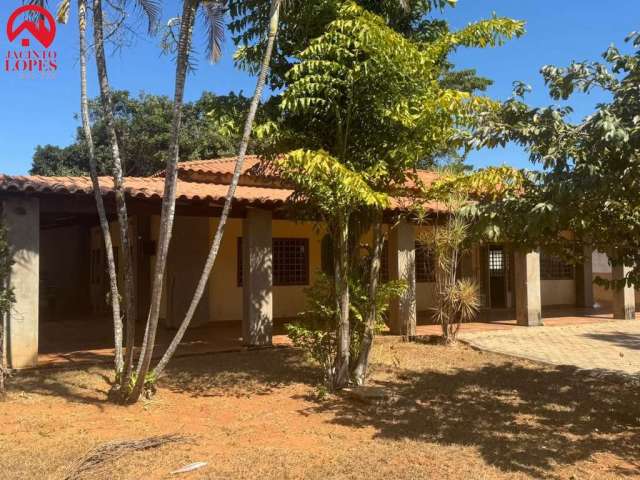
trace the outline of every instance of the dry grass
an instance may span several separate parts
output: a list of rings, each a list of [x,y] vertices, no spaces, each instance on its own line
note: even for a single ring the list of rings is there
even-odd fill
[[[313,384],[314,373],[295,350],[282,349],[177,359],[154,400],[126,408],[106,403],[108,371],[98,367],[76,371],[48,370],[26,373],[12,379],[8,402],[0,404],[0,477],[15,479],[62,479],[69,466],[96,446],[106,442],[176,433],[191,436],[195,442],[128,454],[114,461],[109,472],[86,477],[94,479],[167,478],[319,478],[470,479],[531,478],[603,479],[640,476],[640,388],[614,379],[595,379],[566,368],[554,368],[477,352],[460,345],[451,347],[381,342],[375,347],[372,383],[383,386],[393,395],[390,405],[366,407],[335,396],[317,401]],[[177,477],[168,473],[196,460],[209,462],[205,468]]]

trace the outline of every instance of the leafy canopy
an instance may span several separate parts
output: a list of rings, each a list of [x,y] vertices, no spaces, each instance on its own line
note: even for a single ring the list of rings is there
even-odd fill
[[[494,105],[490,100],[444,86],[441,80],[441,64],[448,54],[460,45],[477,46],[499,45],[506,39],[523,34],[523,23],[511,19],[495,18],[473,24],[458,32],[447,32],[428,42],[411,41],[387,26],[383,19],[352,2],[345,2],[339,9],[337,19],[330,23],[325,32],[298,55],[299,62],[292,67],[287,75],[288,86],[280,106],[305,147],[325,150],[355,170],[363,172],[375,183],[402,182],[406,170],[425,158],[431,158],[449,149],[457,129],[472,127],[476,109]]]
[[[531,161],[544,167],[542,172],[525,174],[526,181],[521,192],[510,192],[500,200],[483,208],[481,218],[496,225],[496,231],[524,245],[548,245],[570,255],[577,246],[588,245],[607,253],[616,261],[636,266],[628,280],[640,285],[640,208],[640,72],[640,36],[636,32],[627,38],[633,51],[627,54],[612,45],[603,54],[603,62],[572,63],[568,68],[544,66],[541,72],[554,100],[569,99],[576,91],[589,92],[597,87],[610,95],[610,100],[599,104],[594,112],[577,124],[569,121],[570,107],[529,108],[522,98],[527,88],[517,83],[516,95],[499,109],[486,113],[477,132],[476,145],[492,147],[514,141],[529,151]],[[576,242],[567,240],[562,231],[572,231]]]

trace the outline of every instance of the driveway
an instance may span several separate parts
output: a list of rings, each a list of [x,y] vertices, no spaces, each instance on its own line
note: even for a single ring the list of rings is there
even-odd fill
[[[556,365],[570,365],[585,369],[593,369],[620,372],[627,374],[640,374],[640,320],[625,321],[620,320],[592,324],[543,327],[519,327],[507,330],[475,332],[461,332],[459,338],[476,348]]]

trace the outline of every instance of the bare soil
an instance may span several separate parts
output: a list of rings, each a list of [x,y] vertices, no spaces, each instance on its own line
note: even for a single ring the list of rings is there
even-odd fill
[[[110,371],[103,366],[73,370],[49,369],[21,373],[10,380],[9,401],[0,404],[0,479],[62,479],[71,466],[90,449],[107,441],[140,439],[157,434],[188,434],[193,441],[129,454],[85,476],[94,479],[128,479],[195,478],[328,479],[358,478],[377,479],[504,479],[541,478],[586,479],[640,478],[640,386],[633,380],[594,377],[567,367],[551,367],[473,350],[462,345],[448,346],[393,342],[384,339],[375,347],[370,384],[385,388],[391,399],[383,405],[364,405],[342,396],[317,397],[316,372],[297,351],[289,348],[177,358],[154,399],[127,408],[106,402]],[[196,461],[208,462],[208,466],[190,473],[170,476],[171,471]]]

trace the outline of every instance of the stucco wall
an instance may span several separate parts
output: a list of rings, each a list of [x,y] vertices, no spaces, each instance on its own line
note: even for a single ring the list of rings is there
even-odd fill
[[[575,305],[576,301],[576,293],[575,280],[571,279],[572,280],[541,280],[541,300],[542,306],[565,305]]]
[[[219,253],[209,284],[210,301],[209,306],[209,317],[210,321],[242,320],[242,287],[237,286],[237,239],[242,236],[242,219],[229,219]],[[305,308],[305,299],[304,290],[314,283],[316,274],[321,268],[321,240],[324,232],[315,229],[315,224],[308,222],[297,222],[282,220],[274,220],[272,234],[274,238],[282,237],[291,238],[309,238],[309,286],[274,286],[273,293],[273,314],[275,318],[294,317]],[[215,231],[217,224],[217,219],[211,219],[211,231]]]

